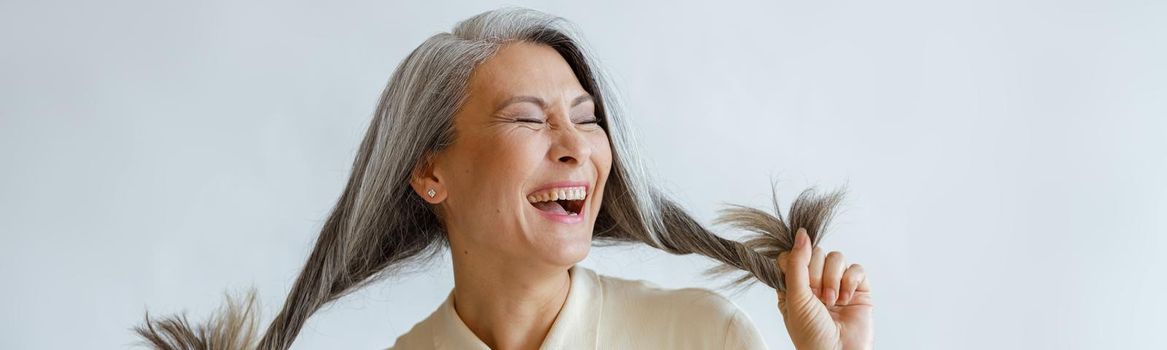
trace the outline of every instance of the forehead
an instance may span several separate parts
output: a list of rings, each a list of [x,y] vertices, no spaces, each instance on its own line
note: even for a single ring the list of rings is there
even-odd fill
[[[585,92],[566,60],[556,51],[548,45],[524,42],[512,42],[505,45],[475,69],[470,78],[470,99],[480,102],[498,102],[516,95],[526,95],[539,96],[552,100],[564,95],[576,96]]]

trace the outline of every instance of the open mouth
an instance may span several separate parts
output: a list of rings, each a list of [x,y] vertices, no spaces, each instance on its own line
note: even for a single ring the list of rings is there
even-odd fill
[[[583,205],[583,200],[558,200],[554,201],[533,203],[531,204],[541,211],[562,215],[578,215]]]
[[[587,192],[585,187],[567,187],[563,188],[556,188],[540,191],[528,196],[528,201],[538,210],[552,214],[571,216],[577,215],[581,212]]]

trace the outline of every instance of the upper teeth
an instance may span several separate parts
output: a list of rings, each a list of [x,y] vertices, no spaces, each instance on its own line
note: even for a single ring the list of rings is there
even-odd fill
[[[545,190],[529,195],[528,200],[533,203],[539,202],[561,200],[583,200],[586,194],[586,187],[564,187]]]

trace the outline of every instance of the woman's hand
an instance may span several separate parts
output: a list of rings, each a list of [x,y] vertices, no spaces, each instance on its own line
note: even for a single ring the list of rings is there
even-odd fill
[[[796,348],[801,350],[840,349],[873,349],[873,328],[871,291],[862,266],[858,264],[846,265],[842,254],[836,251],[825,254],[818,247],[811,249],[806,231],[800,228],[796,235],[795,247],[790,251],[781,253],[777,260],[779,268],[785,273],[786,293],[778,292],[778,304],[790,337]]]

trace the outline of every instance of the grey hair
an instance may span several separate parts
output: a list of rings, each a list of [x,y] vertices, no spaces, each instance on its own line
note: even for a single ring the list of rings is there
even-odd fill
[[[745,285],[755,280],[784,291],[783,278],[774,261],[778,253],[792,248],[794,228],[805,227],[816,244],[842,194],[841,190],[819,198],[809,189],[795,200],[787,221],[780,215],[740,206],[725,210],[717,222],[756,232],[756,236],[745,243],[726,239],[708,230],[654,185],[644,161],[639,159],[635,137],[618,104],[609,79],[600,69],[571,24],[562,18],[529,9],[505,8],[479,14],[458,23],[451,32],[437,34],[424,41],[399,64],[382,94],[375,113],[357,153],[349,179],[280,311],[262,334],[246,330],[254,323],[254,290],[243,304],[228,299],[227,308],[203,324],[192,326],[183,315],[154,320],[147,313],[144,325],[134,327],[147,345],[157,349],[288,349],[309,317],[321,307],[356,290],[433,258],[449,245],[439,212],[413,192],[409,180],[424,159],[454,142],[453,117],[466,98],[471,71],[508,42],[522,41],[548,45],[564,57],[585,90],[593,96],[601,127],[607,132],[613,153],[612,167],[594,229],[596,243],[642,243],[673,254],[701,254],[721,263],[707,272],[712,276],[743,272],[731,285]]]

